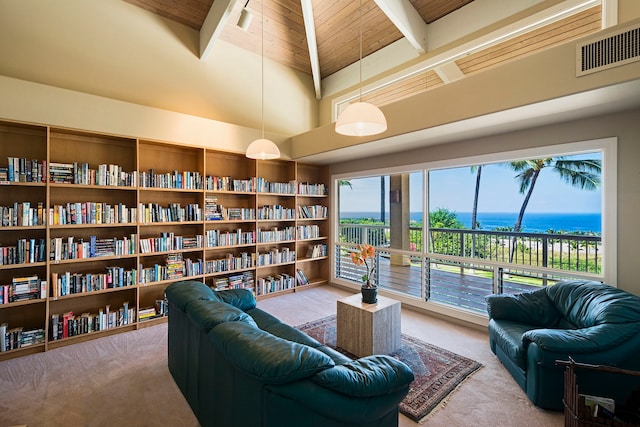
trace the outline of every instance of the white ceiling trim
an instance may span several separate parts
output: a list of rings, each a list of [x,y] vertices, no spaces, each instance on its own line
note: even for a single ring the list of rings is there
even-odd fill
[[[223,29],[237,0],[215,0],[210,9],[199,33],[200,60],[205,60],[210,52],[213,45],[219,36]]]
[[[427,43],[428,25],[419,13],[408,0],[374,0],[381,11],[385,14],[417,51],[420,55],[427,52]]]
[[[322,96],[321,89],[321,80],[320,67],[315,29],[313,9],[311,0],[301,0],[302,11],[309,54],[316,99],[320,100]]]

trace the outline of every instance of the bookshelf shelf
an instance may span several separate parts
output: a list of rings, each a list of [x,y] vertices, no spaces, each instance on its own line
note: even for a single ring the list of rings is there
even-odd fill
[[[330,229],[326,218],[297,218],[300,209],[329,204],[327,168],[288,160],[252,160],[243,154],[187,145],[41,125],[0,120],[0,206],[11,212],[11,219],[0,221],[0,247],[17,247],[24,242],[37,242],[34,260],[45,260],[26,264],[12,254],[0,268],[0,286],[24,290],[24,283],[39,284],[40,298],[0,304],[0,324],[9,329],[23,328],[27,332],[44,331],[45,341],[0,353],[0,361],[166,322],[167,316],[148,318],[150,310],[163,308],[164,292],[168,284],[183,280],[201,281],[216,289],[251,288],[258,298],[271,297],[328,282],[330,263],[326,256],[310,258],[303,256],[313,247],[327,242]],[[67,316],[85,317],[109,306],[115,310],[126,306],[130,312],[128,324],[53,340],[53,327]],[[101,277],[110,274],[126,286],[102,289]],[[94,291],[60,294],[61,287],[74,285],[76,290],[86,289],[87,280],[99,280],[90,284]],[[257,259],[269,261],[291,260],[258,266]],[[304,272],[305,282],[298,282],[298,271]],[[181,221],[156,221],[177,218]]]

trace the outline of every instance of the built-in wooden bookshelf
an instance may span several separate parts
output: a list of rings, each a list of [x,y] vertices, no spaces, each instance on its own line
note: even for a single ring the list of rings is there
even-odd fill
[[[328,214],[328,177],[326,168],[283,160],[254,161],[241,154],[177,144],[0,120],[0,212],[3,216],[0,234],[0,333],[15,337],[0,348],[0,361],[167,321],[164,291],[170,283],[187,278],[204,282],[215,289],[247,287],[263,298],[328,283],[329,263],[326,254],[329,232]],[[24,342],[15,342],[21,331]]]

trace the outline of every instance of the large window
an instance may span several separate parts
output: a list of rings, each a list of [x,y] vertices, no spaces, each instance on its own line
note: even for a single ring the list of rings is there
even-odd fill
[[[615,286],[615,192],[616,148],[614,138],[425,164],[391,172],[336,176],[338,214],[336,227],[335,278],[356,284],[362,275],[361,268],[350,263],[349,254],[357,243],[369,243],[376,247],[376,280],[381,288],[424,301],[434,302],[482,314],[486,312],[484,297],[492,293],[513,293],[547,286],[567,278],[599,279]]]

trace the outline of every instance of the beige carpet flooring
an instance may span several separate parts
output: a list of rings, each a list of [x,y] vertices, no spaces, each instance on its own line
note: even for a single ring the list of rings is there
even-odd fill
[[[197,427],[198,423],[168,372],[166,356],[166,325],[160,325],[7,361],[0,362],[0,427],[19,425],[54,427],[132,426],[149,427],[162,426],[183,427]],[[424,425],[433,426],[499,426],[530,427],[563,426],[562,413],[544,411],[530,404],[525,395],[489,350],[486,332],[453,324],[412,311],[402,309],[402,332],[481,362],[484,366],[460,386],[443,405],[433,412]],[[322,287],[259,301],[258,306],[292,325],[297,325],[335,313],[336,300],[350,294],[332,287]],[[399,426],[406,427],[419,425],[401,415]]]

